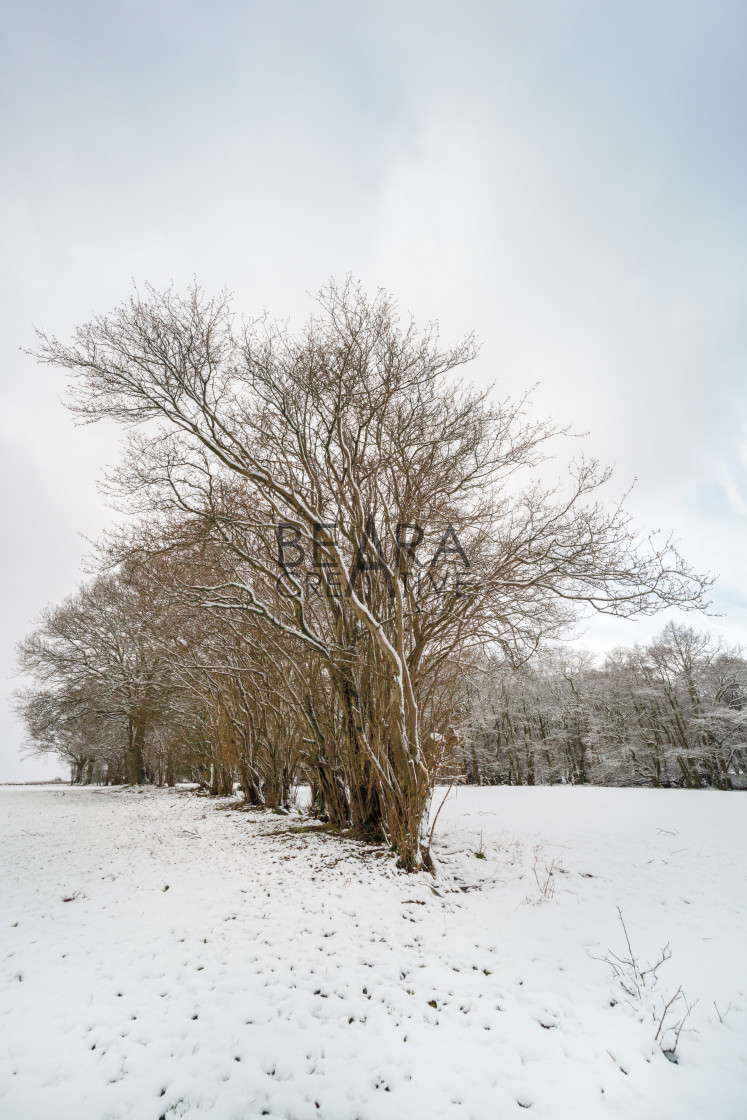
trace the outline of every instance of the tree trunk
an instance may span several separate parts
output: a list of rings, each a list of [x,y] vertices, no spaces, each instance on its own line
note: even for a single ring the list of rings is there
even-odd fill
[[[145,784],[147,780],[145,764],[145,747],[146,725],[143,719],[139,718],[130,722],[130,746],[127,761],[127,780],[129,784]]]

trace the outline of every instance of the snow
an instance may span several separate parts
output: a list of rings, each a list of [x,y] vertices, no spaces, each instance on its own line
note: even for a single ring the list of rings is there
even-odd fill
[[[234,811],[225,802],[178,790],[124,790],[54,787],[0,789],[3,862],[0,925],[0,1115],[6,1120],[73,1120],[278,1117],[353,1120],[534,1117],[549,1120],[735,1118],[747,1115],[745,803],[737,792],[582,788],[463,788],[451,795],[436,825],[437,878],[398,873],[386,853],[307,828],[307,817]],[[638,1002],[626,996],[603,957],[627,952],[619,906],[636,956],[652,963],[668,941],[672,957],[658,971],[658,986]],[[681,985],[694,1008],[679,1039],[674,1064],[656,1041],[653,1014]]]

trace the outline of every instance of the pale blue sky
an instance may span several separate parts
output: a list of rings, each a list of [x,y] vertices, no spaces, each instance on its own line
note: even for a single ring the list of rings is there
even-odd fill
[[[42,606],[75,588],[86,544],[110,519],[94,485],[117,446],[111,429],[75,430],[59,401],[61,381],[19,353],[36,323],[63,334],[95,310],[105,310],[125,294],[131,279],[230,287],[245,310],[300,316],[326,277],[354,272],[371,286],[389,286],[419,318],[438,317],[447,336],[475,328],[485,344],[473,376],[515,393],[539,380],[537,408],[589,432],[586,450],[616,464],[619,488],[639,477],[630,505],[648,526],[673,528],[692,561],[723,574],[716,592],[720,631],[747,644],[745,557],[747,518],[747,5],[741,3],[527,2],[499,3],[169,3],[133,2],[4,4],[0,40],[3,170],[0,185],[2,399],[0,434],[7,537],[2,559],[5,597],[1,673],[9,688],[13,646]],[[592,626],[584,641],[595,648],[647,638],[664,620]],[[35,775],[39,768],[15,763],[20,731],[5,711],[0,714],[0,779]]]

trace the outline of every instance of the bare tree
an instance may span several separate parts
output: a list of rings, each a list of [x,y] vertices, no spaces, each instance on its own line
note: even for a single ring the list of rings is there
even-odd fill
[[[146,745],[149,732],[160,719],[173,718],[172,703],[174,684],[166,661],[152,637],[159,607],[141,586],[112,575],[98,577],[60,605],[44,610],[39,627],[19,645],[20,670],[36,679],[42,687],[19,694],[19,707],[29,730],[31,742],[40,749],[55,742],[68,744],[64,753],[70,753],[73,740],[87,760],[98,756],[110,779],[140,783],[148,780]]]
[[[154,523],[153,539],[223,550],[220,577],[193,585],[206,608],[238,627],[241,615],[259,620],[265,648],[281,664],[296,659],[297,705],[324,755],[332,733],[339,735],[345,759],[344,810],[358,830],[386,838],[409,870],[429,864],[425,822],[433,779],[451,722],[435,699],[439,683],[467,651],[492,642],[513,660],[522,659],[582,608],[621,615],[651,613],[667,605],[701,606],[709,582],[689,569],[668,540],[641,542],[621,505],[606,506],[596,493],[610,475],[595,463],[580,462],[565,487],[545,488],[532,474],[557,428],[525,419],[524,403],[494,402],[455,381],[454,372],[476,354],[472,340],[442,350],[435,327],[421,333],[398,317],[392,299],[382,292],[369,301],[355,283],[326,287],[302,334],[260,321],[237,326],[226,297],[211,301],[196,287],[185,296],[150,289],[79,329],[70,345],[40,334],[38,357],[73,373],[72,406],[84,421],[110,417],[131,428],[130,455],[111,483]]]

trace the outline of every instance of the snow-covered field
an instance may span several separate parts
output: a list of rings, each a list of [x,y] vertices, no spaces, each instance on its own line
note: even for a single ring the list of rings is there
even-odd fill
[[[307,819],[223,810],[224,803],[177,791],[47,788],[0,789],[3,877],[0,928],[0,1115],[5,1120],[69,1120],[286,1117],[337,1120],[540,1117],[549,1120],[625,1117],[634,1120],[730,1120],[747,1116],[747,802],[742,794],[586,788],[461,789],[451,796],[437,823],[438,877],[400,875],[387,856],[329,835],[303,832]],[[668,941],[672,957],[658,969],[658,987],[631,999],[600,956],[628,955],[618,905],[636,957],[654,962]],[[681,985],[693,1007],[672,1062],[654,1038],[662,1005]]]

